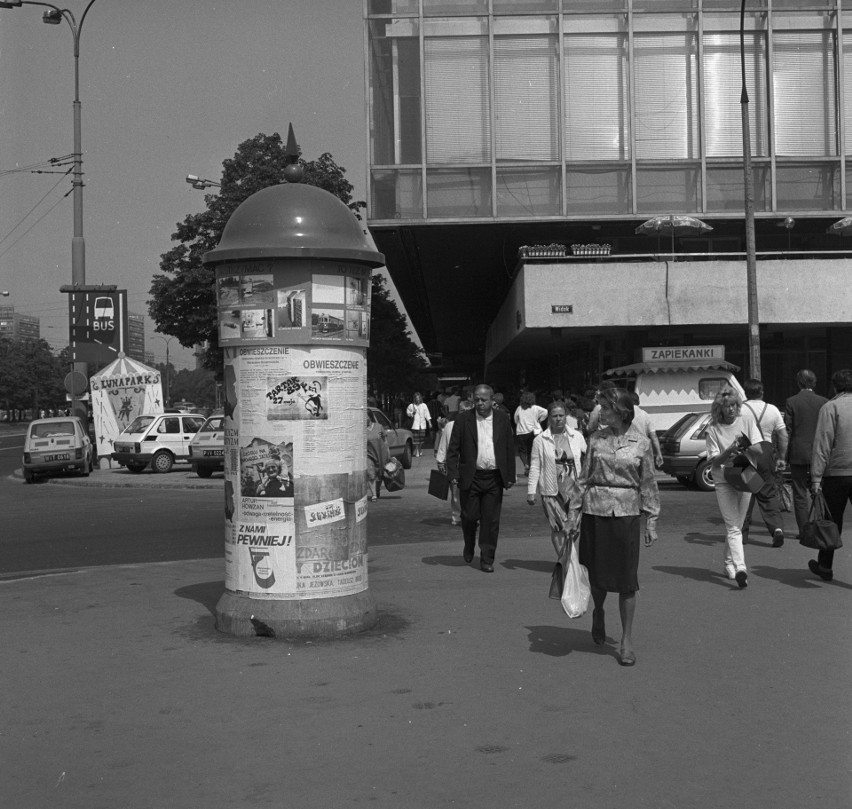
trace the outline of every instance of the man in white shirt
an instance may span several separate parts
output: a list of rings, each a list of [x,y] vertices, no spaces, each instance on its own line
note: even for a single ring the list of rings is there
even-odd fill
[[[472,561],[479,531],[480,565],[483,572],[492,573],[498,538],[503,491],[512,487],[516,480],[514,444],[510,418],[502,411],[493,409],[493,390],[489,385],[479,384],[474,391],[474,410],[459,413],[453,427],[446,459],[448,476],[451,483],[457,482],[460,490],[461,520],[464,538],[463,559],[468,563]]]
[[[786,466],[788,436],[784,419],[777,407],[763,401],[764,387],[759,379],[748,379],[743,386],[747,398],[742,408],[750,410],[765,441],[772,443],[774,450],[775,472],[758,492],[752,495],[742,530],[744,543],[747,539],[755,502],[759,505],[765,523],[772,538],[772,547],[782,547],[784,543],[782,508],[778,487],[783,484],[783,471]]]

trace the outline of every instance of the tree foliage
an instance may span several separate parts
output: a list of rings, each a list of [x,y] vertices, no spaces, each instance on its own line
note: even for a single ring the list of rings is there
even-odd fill
[[[0,404],[5,410],[30,409],[37,413],[41,408],[57,408],[65,405],[65,391],[62,380],[69,369],[60,358],[53,355],[50,345],[44,340],[13,340],[0,337]]]
[[[264,188],[284,182],[284,170],[288,164],[286,149],[279,134],[266,135],[261,133],[239,145],[233,158],[224,161],[219,193],[205,195],[206,210],[187,216],[178,226],[171,239],[178,243],[161,256],[160,268],[163,272],[154,276],[150,292],[149,313],[161,333],[174,336],[185,348],[207,343],[208,349],[203,361],[208,369],[221,373],[222,355],[218,345],[214,271],[202,265],[202,256],[217,246],[226,223],[236,208],[251,195]],[[303,182],[323,188],[341,199],[357,216],[366,203],[352,200],[353,187],[345,177],[345,169],[337,165],[330,154],[324,153],[315,161],[298,160],[304,170]]]
[[[391,297],[383,275],[374,272],[372,279],[370,345],[367,351],[368,389],[379,394],[387,394],[400,391],[413,390],[421,387],[422,374],[426,366],[422,352],[411,338],[406,319]]]

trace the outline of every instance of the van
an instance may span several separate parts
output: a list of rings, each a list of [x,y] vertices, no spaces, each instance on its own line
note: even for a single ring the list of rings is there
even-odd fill
[[[189,443],[195,434],[199,431],[205,420],[202,415],[178,414],[140,415],[115,438],[112,458],[134,473],[140,473],[150,464],[153,471],[159,473],[168,473],[176,462],[189,461],[190,457]]]
[[[731,387],[745,400],[744,390],[734,374],[741,368],[724,360],[724,345],[704,346],[652,347],[642,349],[643,361],[605,371],[603,376],[638,394],[640,407],[648,413],[654,430],[660,435],[686,414],[709,412],[715,395],[724,387]]]

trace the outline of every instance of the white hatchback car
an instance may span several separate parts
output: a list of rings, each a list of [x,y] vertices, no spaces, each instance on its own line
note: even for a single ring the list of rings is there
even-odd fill
[[[29,424],[25,439],[23,457],[23,470],[24,478],[27,483],[32,483],[37,476],[67,471],[74,471],[84,476],[88,476],[94,464],[94,449],[90,439],[78,418],[74,417],[57,417],[34,420]]]
[[[115,440],[112,458],[127,467],[131,472],[140,473],[150,464],[153,471],[159,473],[168,473],[176,462],[186,462],[190,459],[189,443],[204,423],[204,416],[197,414],[167,414],[138,416]]]
[[[209,478],[214,471],[222,471],[224,467],[224,427],[225,417],[221,415],[214,415],[209,417],[189,443],[189,454],[193,469],[200,478]]]

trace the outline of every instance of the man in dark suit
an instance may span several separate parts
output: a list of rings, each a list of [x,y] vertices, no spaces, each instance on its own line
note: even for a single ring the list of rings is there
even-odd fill
[[[514,439],[510,418],[505,412],[493,408],[493,390],[489,385],[479,384],[474,391],[474,409],[459,413],[454,423],[446,458],[448,475],[451,482],[458,482],[460,494],[461,518],[464,540],[464,560],[469,563],[473,560],[478,526],[479,530],[480,566],[484,572],[491,573],[498,539],[503,490],[511,488],[516,481]]]
[[[788,457],[794,501],[794,510],[800,537],[803,526],[808,521],[809,503],[810,465],[814,438],[820,409],[828,400],[812,391],[818,378],[812,371],[805,369],[799,371],[796,377],[800,392],[786,400],[784,419],[789,438]]]

